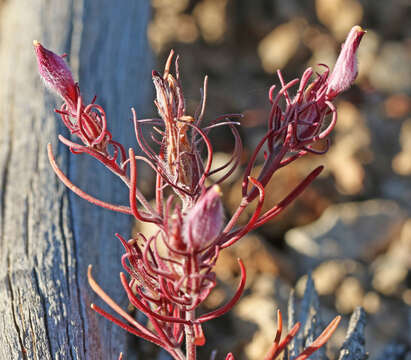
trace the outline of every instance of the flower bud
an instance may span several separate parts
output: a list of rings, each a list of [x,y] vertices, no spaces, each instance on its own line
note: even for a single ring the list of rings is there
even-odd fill
[[[190,249],[199,250],[204,248],[211,244],[215,240],[222,230],[224,219],[223,207],[221,200],[221,191],[219,186],[215,185],[207,191],[189,211],[185,218],[184,225],[183,240]]]
[[[331,74],[328,80],[327,95],[330,100],[342,92],[349,88],[356,78],[358,73],[357,58],[356,53],[361,40],[365,32],[360,26],[356,25],[351,30],[348,35],[346,40],[342,46],[341,51]]]
[[[77,89],[70,70],[62,57],[52,52],[45,48],[35,39],[33,43],[35,50],[37,59],[38,69],[41,77],[44,81],[47,87],[54,91],[66,101],[70,109],[75,109],[77,105]]]

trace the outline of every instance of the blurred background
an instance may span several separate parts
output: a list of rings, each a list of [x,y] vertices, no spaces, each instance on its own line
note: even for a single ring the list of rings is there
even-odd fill
[[[247,292],[230,316],[211,322],[206,329],[209,347],[203,350],[205,355],[211,348],[218,348],[221,355],[232,350],[239,359],[261,359],[274,338],[276,307],[285,311],[289,290],[295,286],[297,295],[302,295],[307,272],[312,273],[320,298],[323,322],[327,323],[339,312],[344,318],[331,343],[331,351],[343,343],[349,315],[357,305],[365,308],[368,320],[366,346],[370,353],[370,359],[388,359],[388,351],[397,354],[392,359],[410,358],[411,288],[411,130],[410,104],[411,6],[408,0],[312,0],[308,1],[286,0],[151,0],[152,16],[148,29],[148,36],[155,58],[155,68],[161,72],[171,47],[181,56],[180,69],[189,113],[193,113],[198,105],[204,74],[210,76],[206,116],[209,121],[223,113],[240,112],[246,114],[242,124],[242,134],[245,146],[244,166],[250,153],[264,132],[269,109],[268,90],[272,84],[279,84],[274,71],[281,68],[286,81],[300,76],[306,67],[324,63],[332,68],[343,40],[353,25],[358,24],[367,30],[359,50],[359,76],[354,86],[337,99],[338,123],[333,135],[331,148],[325,156],[309,155],[276,173],[269,186],[267,204],[275,204],[313,169],[320,164],[325,164],[325,172],[282,215],[222,253],[217,268],[220,284],[205,305],[211,309],[226,301],[238,279],[237,257],[244,259],[248,272]],[[233,211],[239,200],[240,181],[233,175],[223,188],[227,211]],[[231,148],[227,133],[215,134],[216,160],[223,162]],[[154,108],[147,107],[147,117],[153,116]]]

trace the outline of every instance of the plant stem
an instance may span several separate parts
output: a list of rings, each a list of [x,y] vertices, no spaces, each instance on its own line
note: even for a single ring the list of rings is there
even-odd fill
[[[240,204],[231,218],[229,222],[226,226],[223,231],[223,234],[228,234],[234,226],[244,210],[248,206],[249,202],[248,202],[246,197],[243,197]]]
[[[196,350],[195,339],[194,326],[192,325],[185,325],[185,330],[186,352],[186,360],[196,360]],[[186,313],[186,319],[189,320],[194,320],[195,318],[195,310],[192,310]]]
[[[179,349],[172,349],[168,351],[172,357],[176,360],[185,360],[184,354],[183,354],[182,350],[178,348]]]

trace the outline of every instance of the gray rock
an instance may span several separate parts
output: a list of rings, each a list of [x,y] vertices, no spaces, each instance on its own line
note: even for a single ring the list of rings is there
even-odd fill
[[[375,258],[376,254],[387,247],[392,239],[397,236],[405,217],[404,211],[393,201],[381,200],[371,200],[363,202],[339,204],[329,207],[317,221],[311,224],[290,230],[286,233],[285,238],[287,245],[293,249],[297,258],[301,273],[305,273],[324,261],[334,259],[353,259],[367,262]]]
[[[392,343],[394,344],[388,344],[377,359],[378,360],[402,360],[408,358],[406,357],[411,357],[411,351],[410,346],[408,346],[404,344]]]

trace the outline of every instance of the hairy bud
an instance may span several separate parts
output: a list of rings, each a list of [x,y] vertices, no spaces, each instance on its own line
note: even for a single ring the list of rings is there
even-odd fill
[[[69,68],[62,57],[52,52],[44,47],[35,39],[33,43],[35,50],[37,59],[38,69],[41,77],[44,81],[47,87],[54,91],[65,100],[71,109],[75,109],[78,96],[76,86]]]
[[[183,236],[183,240],[190,249],[200,250],[211,244],[221,232],[223,225],[224,217],[221,199],[222,194],[219,186],[215,185],[205,193],[189,211],[185,218]]]
[[[342,46],[341,51],[331,74],[328,80],[328,85],[327,94],[329,99],[331,99],[349,88],[356,78],[358,73],[357,56],[357,50],[361,40],[365,32],[360,26],[356,25],[351,30]]]

